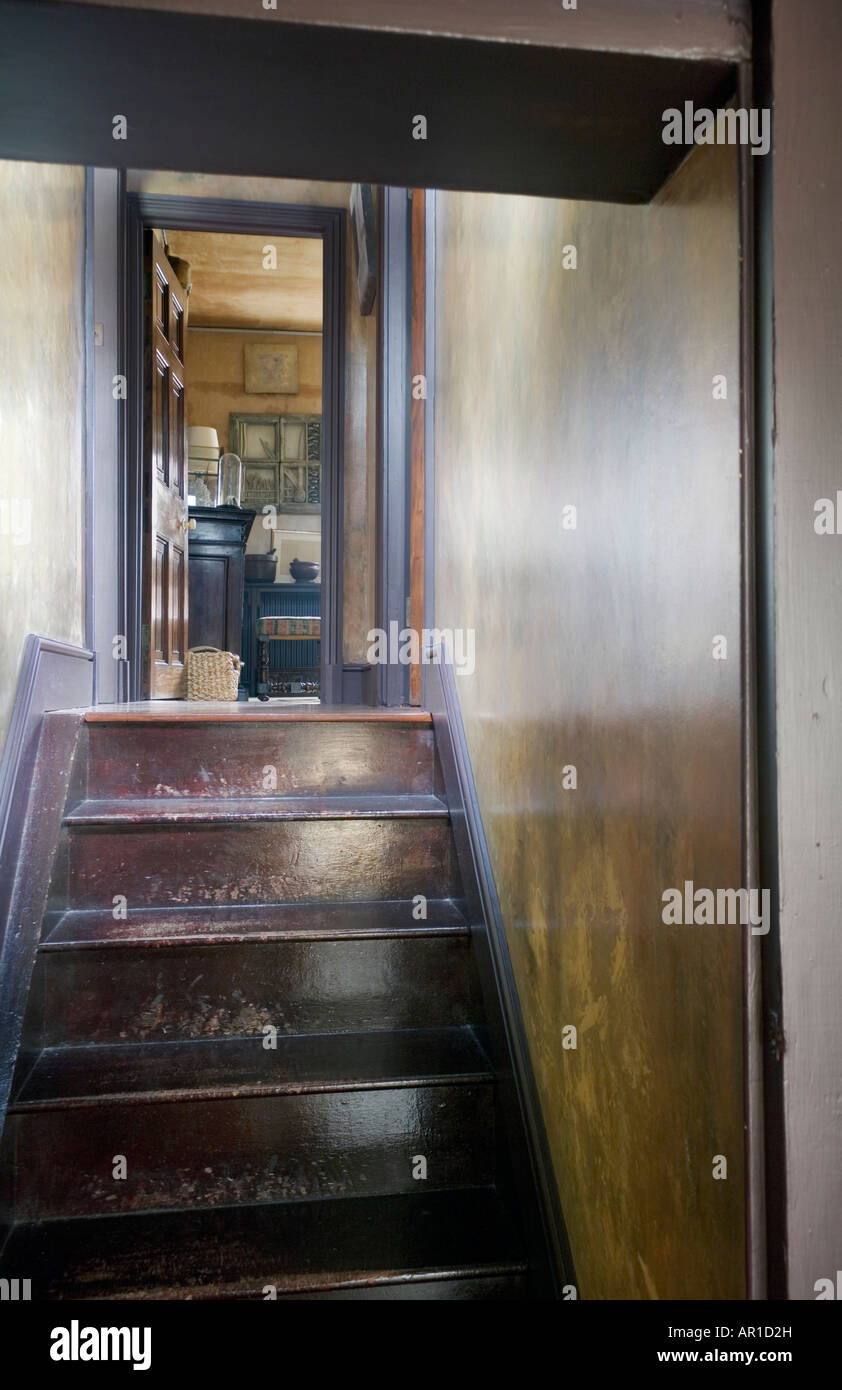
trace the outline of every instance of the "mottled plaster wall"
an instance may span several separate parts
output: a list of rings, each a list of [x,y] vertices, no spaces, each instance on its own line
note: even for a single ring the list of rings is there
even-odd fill
[[[84,170],[74,167],[4,161],[0,163],[0,223],[4,251],[0,261],[0,614],[0,745],[5,737],[25,638],[29,632],[80,645],[84,637],[84,365],[83,342],[84,268]]]
[[[436,520],[436,622],[476,629],[476,671],[456,683],[582,1298],[730,1298],[744,1295],[742,992],[740,927],[663,925],[662,892],[691,878],[699,888],[740,886],[740,713],[738,299],[736,163],[733,149],[701,149],[652,205],[640,208],[454,193],[437,194]],[[578,1049],[562,1050],[562,1028],[578,1028]],[[727,400],[713,399],[712,377],[727,377]],[[713,1180],[713,1159],[726,1155],[728,1180]],[[727,636],[727,660],[713,660],[713,638]],[[564,270],[562,247],[577,247],[578,268]],[[576,530],[561,525],[567,505],[577,507]],[[576,767],[577,789],[563,787],[563,768]]]
[[[345,661],[365,661],[367,647],[366,634],[374,623],[374,487],[376,471],[376,311],[366,318],[360,317],[350,222],[346,241],[346,315],[345,370],[343,644]],[[266,178],[139,171],[131,171],[128,180],[129,190],[149,193],[339,207],[348,208],[350,184]]]

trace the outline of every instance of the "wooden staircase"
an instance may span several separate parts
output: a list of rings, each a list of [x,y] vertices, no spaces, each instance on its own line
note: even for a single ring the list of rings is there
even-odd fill
[[[5,1239],[0,1274],[31,1279],[34,1298],[518,1299],[528,1296],[523,1238],[508,1179],[509,1165],[452,830],[429,715],[413,712],[345,714],[326,710],[163,716],[91,711],[81,731],[25,1020],[23,1041],[0,1151]]]

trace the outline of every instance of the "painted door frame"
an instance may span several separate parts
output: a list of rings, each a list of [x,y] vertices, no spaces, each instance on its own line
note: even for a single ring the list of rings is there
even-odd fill
[[[409,547],[410,375],[411,363],[410,287],[411,275],[410,240],[411,203],[407,187],[383,187],[379,201],[378,324],[376,538],[375,627],[390,635],[396,622],[398,633],[407,626],[410,564]],[[409,704],[409,667],[391,661],[376,666],[377,703],[388,707]]]
[[[123,280],[125,303],[122,321],[120,358],[127,381],[126,424],[123,451],[124,505],[119,509],[126,561],[120,573],[125,595],[120,605],[126,615],[126,641],[129,670],[127,698],[140,699],[141,661],[141,597],[143,589],[143,419],[142,400],[143,340],[142,286],[144,229],[154,226],[193,231],[321,238],[323,244],[322,519],[322,595],[321,698],[325,703],[338,704],[342,699],[343,472],[345,317],[345,209],[333,207],[270,204],[222,199],[132,194],[125,197]]]

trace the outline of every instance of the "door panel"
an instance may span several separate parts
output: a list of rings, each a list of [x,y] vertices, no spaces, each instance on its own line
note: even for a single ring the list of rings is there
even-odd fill
[[[149,368],[145,374],[144,448],[145,540],[143,645],[144,693],[147,698],[182,698],[186,693],[186,661],[188,610],[187,585],[187,537],[185,380],[186,298],[156,231],[146,232],[145,255],[145,282],[150,292],[145,304],[145,360]]]

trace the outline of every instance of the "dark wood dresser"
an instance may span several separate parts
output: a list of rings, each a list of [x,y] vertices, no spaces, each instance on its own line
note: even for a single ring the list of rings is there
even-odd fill
[[[189,601],[188,630],[190,647],[208,645],[240,655],[243,613],[245,547],[256,511],[232,507],[196,507],[189,508],[189,516],[196,524],[189,537]]]

